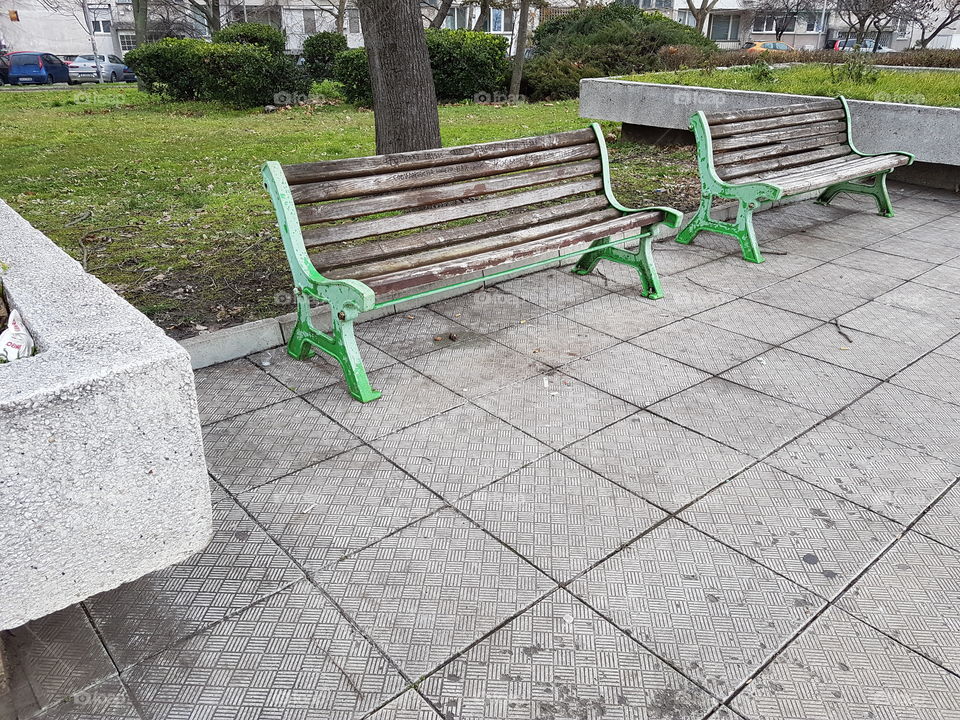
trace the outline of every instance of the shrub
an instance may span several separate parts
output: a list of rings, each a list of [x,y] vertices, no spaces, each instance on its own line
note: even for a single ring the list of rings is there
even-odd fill
[[[344,35],[334,32],[321,32],[308,36],[303,44],[303,56],[307,70],[314,79],[321,82],[331,77],[332,67],[337,54],[348,50],[347,41]]]
[[[603,70],[593,65],[577,63],[559,54],[552,53],[548,55],[537,56],[525,63],[524,74],[524,93],[532,100],[536,101],[561,99],[579,96],[579,84],[581,79],[592,77],[601,77],[605,75]]]
[[[876,53],[866,52],[854,53],[829,50],[803,51],[777,53],[770,58],[777,63],[827,63],[832,64],[848,62],[851,55],[858,55],[866,62],[879,65],[960,68],[960,50],[921,50],[917,49],[888,53]],[[713,60],[722,66],[749,65],[756,61],[756,54],[737,51],[718,53]]]
[[[146,44],[129,51],[124,57],[125,61],[134,71],[147,92],[164,95],[172,100],[193,100],[198,98],[203,80],[203,58],[209,44],[199,39],[168,39]]]
[[[332,79],[341,84],[345,98],[351,103],[368,107],[372,105],[372,94],[366,49],[358,48],[339,53],[336,56],[331,71]]]
[[[279,54],[284,52],[286,41],[285,33],[269,24],[250,22],[239,22],[227,26],[214,33],[212,39],[214,43],[231,43],[261,46],[274,53]]]
[[[710,64],[716,54],[705,48],[691,45],[683,44],[679,45],[667,45],[660,48],[657,52],[660,66],[666,70],[675,70],[702,67]]]

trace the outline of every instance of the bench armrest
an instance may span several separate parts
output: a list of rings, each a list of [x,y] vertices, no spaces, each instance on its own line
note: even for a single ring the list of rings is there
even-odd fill
[[[845,114],[846,126],[846,136],[848,144],[853,153],[861,157],[877,157],[885,155],[900,155],[908,158],[908,165],[912,165],[915,159],[914,154],[903,151],[894,151],[874,153],[865,153],[859,150],[854,143],[852,129],[852,122],[849,108],[847,100],[844,96],[838,96],[838,100],[841,102]]]

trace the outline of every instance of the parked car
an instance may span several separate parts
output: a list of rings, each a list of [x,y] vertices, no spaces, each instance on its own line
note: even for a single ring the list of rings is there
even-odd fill
[[[894,52],[891,48],[881,45],[877,46],[874,51],[875,40],[868,38],[858,45],[856,38],[848,38],[836,41],[833,49],[839,51],[851,52],[856,51],[884,53]]]
[[[78,55],[69,65],[70,78],[74,83],[91,82],[98,82],[99,78],[97,74],[97,64],[94,54]],[[123,77],[126,66],[122,60],[115,55],[99,55],[101,71],[105,82],[119,82]]]
[[[40,52],[20,51],[7,54],[10,65],[8,72],[9,84],[52,84],[58,82],[70,82],[69,71],[65,63],[58,57],[50,53]]]
[[[0,56],[0,86],[9,83],[9,73],[10,61],[8,57],[4,56]]]
[[[782,52],[794,52],[795,48],[786,43],[775,41],[751,41],[743,44],[741,50],[751,53]]]
[[[134,71],[130,67],[125,65],[123,69],[123,74],[122,78],[124,82],[130,83],[134,83],[138,81],[138,79]]]

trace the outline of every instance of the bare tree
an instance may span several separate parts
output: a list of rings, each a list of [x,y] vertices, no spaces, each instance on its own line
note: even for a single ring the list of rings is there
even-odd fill
[[[211,34],[221,29],[222,25],[223,17],[220,0],[187,0],[191,8],[198,16]]]
[[[335,30],[338,34],[345,34],[347,30],[348,0],[311,0],[316,9],[332,18]]]
[[[900,11],[902,17],[916,24],[920,28],[921,36],[917,46],[926,49],[931,41],[947,28],[960,20],[960,0],[905,0],[901,5]]]
[[[74,18],[83,29],[89,39],[97,72],[98,81],[103,84],[104,80],[99,53],[88,5],[86,0],[38,0],[41,6],[53,13]]]
[[[785,33],[792,32],[800,15],[805,12],[813,12],[809,0],[745,0],[744,5],[745,9],[752,11],[755,15],[773,19],[775,38],[780,41]]]
[[[895,16],[895,9],[898,4],[898,0],[837,0],[836,7],[836,12],[847,26],[854,37],[857,45],[863,45],[867,36],[871,31],[889,24],[888,20]]]
[[[687,7],[695,21],[695,28],[703,34],[708,16],[718,4],[719,0],[686,0]]]
[[[531,0],[520,0],[519,15],[517,23],[517,32],[511,82],[509,92],[510,99],[515,101],[519,98],[527,43],[528,24]]]

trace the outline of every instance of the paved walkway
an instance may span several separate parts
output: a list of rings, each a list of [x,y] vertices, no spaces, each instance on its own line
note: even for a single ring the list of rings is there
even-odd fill
[[[960,719],[960,379],[960,204],[955,195],[900,186],[895,192],[896,219],[878,219],[862,199],[823,209],[808,203],[762,214],[757,223],[768,262],[757,267],[730,255],[730,241],[708,236],[695,248],[660,243],[656,253],[667,296],[656,303],[637,298],[632,273],[615,265],[585,280],[554,269],[360,326],[365,357],[382,399],[365,407],[348,398],[339,375],[325,360],[295,363],[277,349],[196,373],[214,494],[216,537],[194,559],[17,630],[12,643],[20,658],[17,686],[21,717],[193,720],[249,718],[544,720]]]

